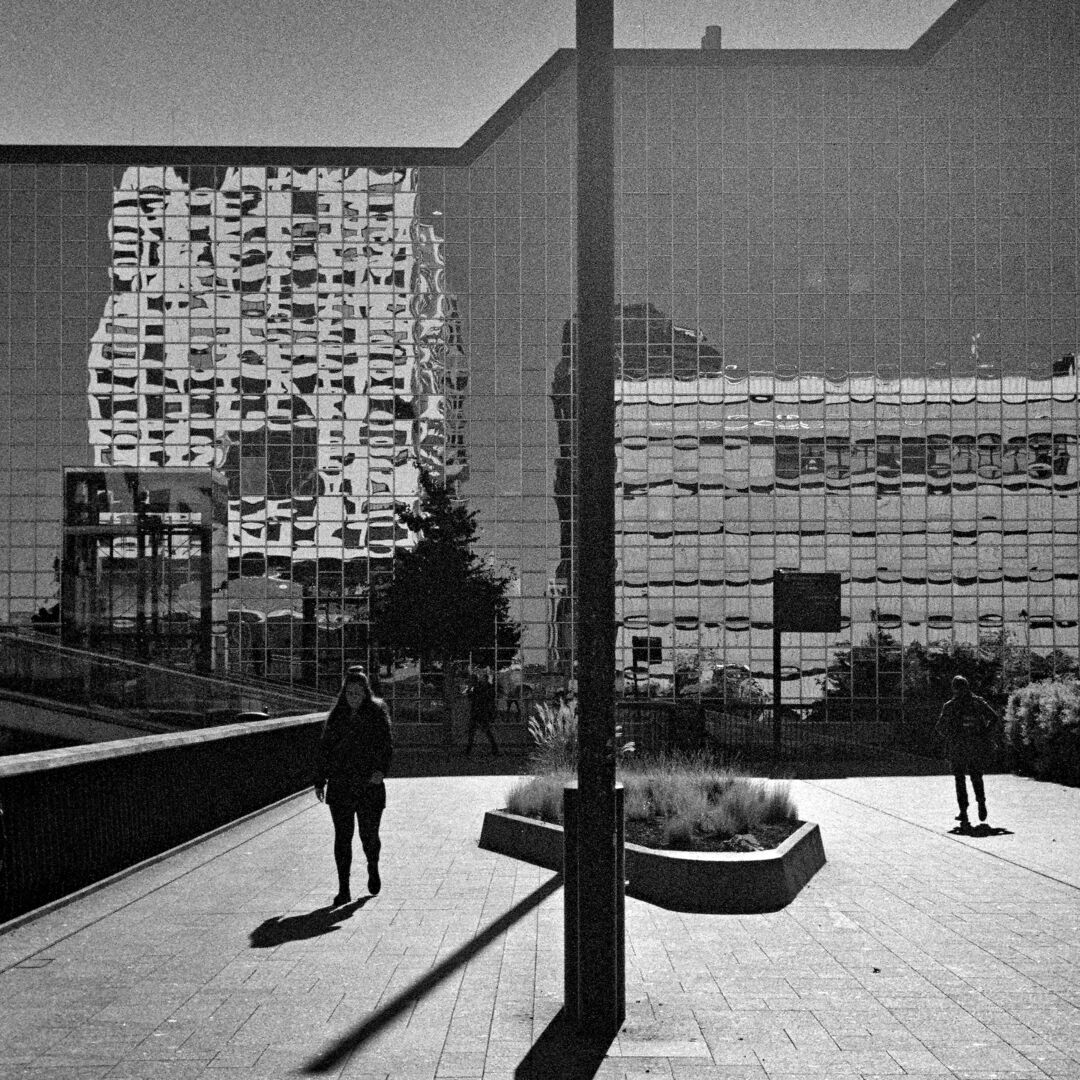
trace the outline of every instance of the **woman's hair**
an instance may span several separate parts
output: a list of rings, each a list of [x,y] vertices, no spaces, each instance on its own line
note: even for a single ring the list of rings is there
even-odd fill
[[[358,665],[352,665],[347,670],[335,703],[331,710],[331,716],[348,712],[349,706],[346,695],[349,685],[358,685],[363,686],[367,693],[368,699],[372,701],[377,701],[371,687],[370,679],[364,668]]]

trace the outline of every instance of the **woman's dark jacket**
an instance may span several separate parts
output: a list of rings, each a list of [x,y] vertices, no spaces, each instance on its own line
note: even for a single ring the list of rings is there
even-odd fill
[[[353,801],[374,787],[367,782],[370,775],[377,771],[385,775],[389,772],[393,748],[389,714],[386,704],[381,699],[371,698],[357,710],[355,717],[351,716],[348,704],[336,705],[325,721],[316,755],[315,784],[327,783],[326,802]]]
[[[983,771],[990,760],[994,734],[998,719],[997,714],[984,699],[972,693],[955,696],[944,704],[938,724],[938,731],[943,738],[946,753],[957,769]]]

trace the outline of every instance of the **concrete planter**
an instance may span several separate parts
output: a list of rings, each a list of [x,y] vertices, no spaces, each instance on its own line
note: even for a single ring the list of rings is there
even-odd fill
[[[702,913],[748,914],[780,910],[788,904],[826,861],[818,824],[806,822],[776,849],[745,853],[672,852],[626,843],[627,895],[671,910]],[[479,847],[554,870],[561,870],[563,861],[563,829],[558,826],[499,810],[486,812]]]

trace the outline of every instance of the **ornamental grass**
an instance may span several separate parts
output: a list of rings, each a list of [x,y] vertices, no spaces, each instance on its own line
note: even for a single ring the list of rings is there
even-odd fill
[[[618,767],[618,778],[624,786],[624,812],[629,834],[636,822],[660,827],[665,846],[680,847],[696,839],[725,840],[769,826],[792,824],[798,820],[788,783],[755,779],[714,763],[708,755],[668,755],[626,759]],[[575,776],[569,769],[560,768],[522,779],[513,786],[507,796],[507,811],[561,826],[563,789]]]

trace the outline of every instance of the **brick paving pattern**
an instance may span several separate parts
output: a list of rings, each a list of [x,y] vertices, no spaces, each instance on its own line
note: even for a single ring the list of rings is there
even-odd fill
[[[978,838],[949,835],[954,810],[949,777],[802,781],[792,786],[802,816],[820,823],[829,863],[783,912],[751,916],[684,915],[627,900],[627,1023],[594,1069],[537,1055],[562,1004],[562,894],[554,874],[476,848],[483,811],[501,803],[508,777],[465,777],[392,780],[384,826],[384,891],[332,916],[323,908],[335,890],[329,815],[307,793],[0,936],[0,1078],[261,1079],[309,1075],[410,1080],[590,1075],[669,1080],[814,1080],[891,1077],[1032,1080],[1080,1079],[1080,791],[1006,776],[987,778],[991,825],[1009,831]],[[363,897],[363,859],[354,867],[354,896]]]

